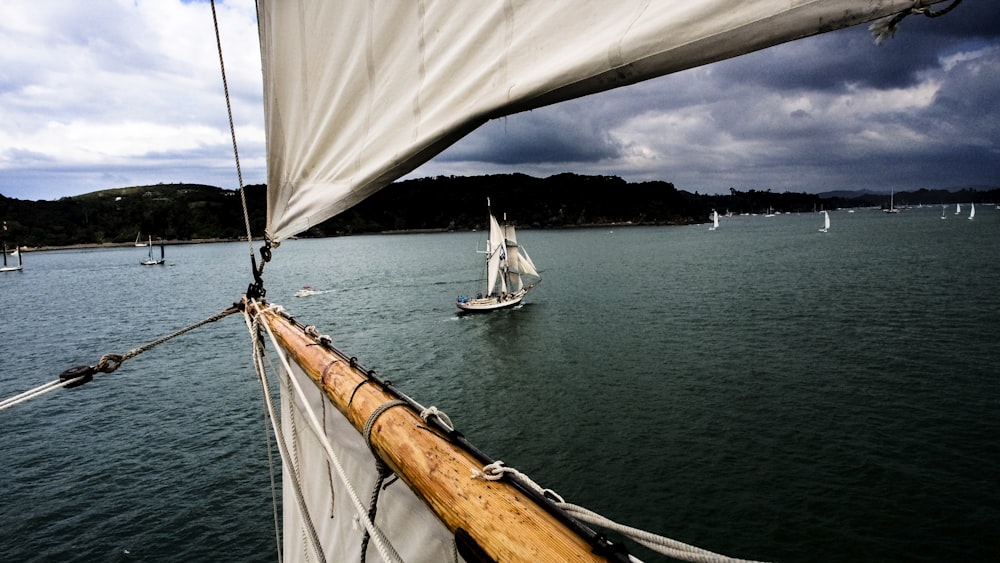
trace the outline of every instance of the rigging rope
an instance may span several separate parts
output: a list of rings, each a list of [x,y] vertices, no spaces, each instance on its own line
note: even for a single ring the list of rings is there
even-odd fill
[[[308,401],[303,390],[294,377],[289,377],[293,393],[301,400],[301,409],[304,413],[314,435],[322,446],[328,459],[333,465],[341,482],[347,491],[355,509],[356,516],[374,541],[383,560],[388,562],[401,561],[401,557],[382,532],[368,516],[368,511],[361,501],[340,460],[326,436],[324,429],[320,426],[315,414],[308,406]],[[287,374],[294,373],[286,356],[281,350],[268,323],[260,323],[256,318],[253,322],[257,326],[263,326],[269,338],[275,346],[277,357]],[[295,492],[298,501],[303,508],[303,514],[308,519],[308,514],[304,509],[304,501],[301,490],[296,487]],[[273,412],[271,412],[271,421],[276,436],[280,436],[280,425],[276,423]],[[279,452],[288,447],[283,443],[283,438],[278,438]],[[244,311],[244,315],[249,323],[249,311]],[[257,363],[257,370],[263,370],[263,364]],[[283,458],[287,462],[287,454],[283,454]],[[263,311],[257,312],[258,318]]]
[[[265,239],[265,244],[261,249],[261,262],[259,268],[256,262],[253,245],[253,238],[241,169],[233,116],[232,108],[225,69],[218,20],[215,5],[215,0],[210,1],[219,58],[221,76],[223,85],[236,168],[238,178],[239,192],[244,216],[244,220],[254,282],[248,287],[247,294],[261,299],[265,294],[262,277],[265,264],[270,261],[270,250],[271,244],[270,240]]]
[[[680,560],[701,563],[750,563],[749,560],[733,558],[642,530],[618,523],[582,507],[564,501],[562,497],[550,489],[544,489],[526,475],[515,469],[505,466],[501,460],[484,466],[483,471],[473,471],[473,478],[495,481],[502,480],[506,475],[510,475],[542,495],[552,500],[555,505],[578,520],[622,534],[656,552]]]
[[[111,373],[118,369],[122,363],[146,351],[204,325],[221,319],[238,311],[235,305],[194,324],[183,328],[163,337],[128,351],[123,354],[108,353],[102,356],[97,364],[78,366],[68,369],[59,375],[60,379],[40,386],[10,398],[0,401],[0,411],[53,390],[60,388],[70,388],[82,385],[92,380],[94,375],[98,373]]]

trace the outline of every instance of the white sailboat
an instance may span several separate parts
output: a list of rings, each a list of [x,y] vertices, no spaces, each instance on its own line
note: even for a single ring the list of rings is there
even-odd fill
[[[884,210],[884,212],[892,214],[900,212],[894,205],[894,188],[890,195],[890,204],[888,208]]]
[[[820,232],[825,233],[829,231],[830,225],[830,217],[828,211],[824,210],[823,212],[824,218],[824,226],[818,230]]]
[[[940,219],[945,220],[946,218],[946,206],[944,205],[942,205],[942,213]]]
[[[518,245],[514,224],[501,225],[490,211],[488,217],[490,228],[487,244],[485,266],[486,280],[485,291],[474,297],[460,296],[456,301],[456,306],[463,311],[472,312],[482,312],[511,307],[519,304],[527,293],[540,281],[540,277],[531,259],[524,248]],[[523,276],[534,276],[538,281],[525,285]]]
[[[11,257],[17,256],[17,264],[8,264],[8,253],[5,241],[1,243],[2,245],[3,264],[0,268],[0,272],[19,271],[23,271],[23,264],[20,251],[17,246],[11,253]]]
[[[148,253],[148,257],[140,262],[141,265],[161,265],[165,264],[164,251],[164,246],[161,242],[160,247],[160,258],[158,259],[154,258],[153,247],[150,235],[148,243],[143,245],[149,247]]]
[[[486,121],[755,51],[772,45],[926,7],[911,0],[749,0],[694,0],[684,3],[606,0],[491,2],[335,2],[324,0],[258,0],[268,164],[267,238],[243,305],[283,468],[283,561],[563,561],[636,560],[591,527],[605,526],[522,475],[494,461],[463,439],[436,409],[423,407],[338,350],[314,327],[305,327],[264,299],[263,268],[282,241],[345,210],[420,165]],[[273,411],[263,353],[264,338],[274,345],[281,390],[280,419]],[[647,535],[644,545],[676,557],[702,559],[721,556]],[[510,234],[494,234],[492,217],[490,260],[513,254],[529,262]],[[878,30],[889,36],[900,16]]]
[[[20,251],[18,246],[15,246],[11,256],[16,256],[18,260],[16,265],[8,264],[8,252],[6,244],[6,239],[8,232],[7,222],[3,220],[2,227],[3,236],[0,240],[0,246],[2,246],[2,258],[3,264],[0,268],[0,272],[19,271],[23,271],[23,264]]]
[[[969,220],[973,220],[975,216],[975,207],[974,203],[971,203],[970,213],[968,218]]]
[[[958,203],[956,205],[955,215],[959,215],[961,212],[961,205],[962,204]]]
[[[709,230],[714,231],[718,229],[719,225],[719,215],[717,211],[713,209],[711,216],[710,215],[713,225]]]

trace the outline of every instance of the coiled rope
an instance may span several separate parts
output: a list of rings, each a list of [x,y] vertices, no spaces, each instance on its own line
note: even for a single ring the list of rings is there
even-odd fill
[[[7,399],[0,401],[0,411],[59,388],[73,388],[84,384],[92,380],[94,375],[98,373],[111,373],[118,369],[124,362],[146,351],[204,325],[214,322],[234,313],[238,312],[239,308],[235,305],[196,323],[183,328],[163,337],[130,350],[122,354],[109,353],[102,356],[96,364],[77,366],[69,369],[60,374],[59,379],[45,384]]]

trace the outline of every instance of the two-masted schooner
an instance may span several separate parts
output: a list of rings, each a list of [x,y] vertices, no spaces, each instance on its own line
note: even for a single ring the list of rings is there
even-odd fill
[[[525,296],[541,278],[525,248],[518,244],[514,225],[506,222],[501,225],[491,211],[488,213],[489,233],[485,255],[485,291],[478,293],[475,297],[459,296],[455,303],[458,308],[466,312],[483,312],[512,307],[520,304]],[[532,276],[536,281],[526,284],[523,279],[527,276]]]

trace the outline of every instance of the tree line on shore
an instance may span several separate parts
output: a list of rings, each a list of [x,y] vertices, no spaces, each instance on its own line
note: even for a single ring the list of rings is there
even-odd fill
[[[587,176],[568,173],[542,178],[519,174],[429,177],[395,182],[347,211],[299,235],[305,238],[396,231],[485,229],[487,197],[497,218],[505,217],[522,227],[549,228],[614,224],[674,225],[706,222],[712,209],[722,213],[808,212],[843,207],[888,206],[888,195],[865,192],[842,192],[823,194],[729,189],[729,193],[718,195],[690,193],[664,181],[628,182],[616,176]],[[136,238],[184,242],[202,239],[238,239],[246,234],[239,191],[198,184],[160,184],[103,190],[53,201],[17,200],[0,195],[0,217],[5,223],[4,239],[9,244],[34,248],[56,246],[132,243]],[[1000,190],[920,190],[895,194],[895,205],[929,205],[1000,200]],[[251,185],[244,188],[253,236],[262,236],[266,218],[266,191],[264,185]]]

